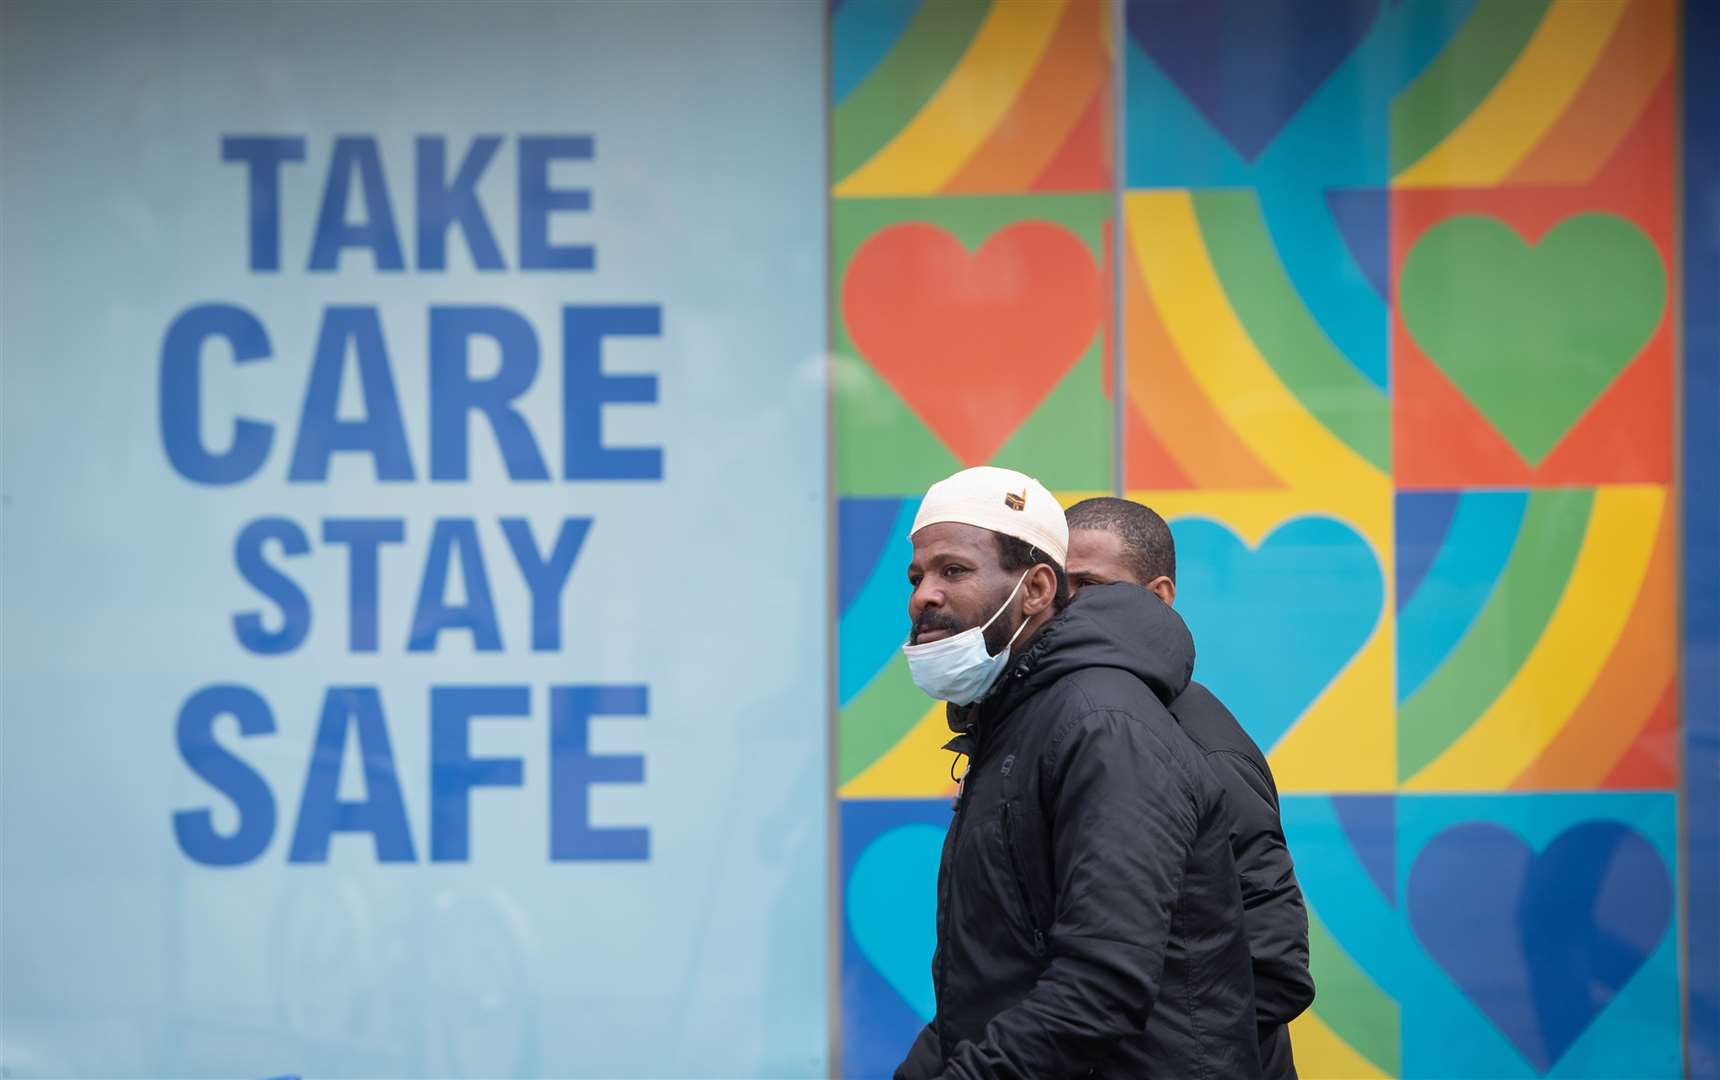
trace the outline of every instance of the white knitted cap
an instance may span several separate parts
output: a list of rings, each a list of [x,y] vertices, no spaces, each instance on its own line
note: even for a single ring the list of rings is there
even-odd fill
[[[934,484],[927,492],[916,514],[911,534],[933,523],[952,522],[972,525],[1023,540],[1047,555],[1060,567],[1065,564],[1068,542],[1068,527],[1062,507],[1044,486],[1024,473],[985,465],[964,470]]]

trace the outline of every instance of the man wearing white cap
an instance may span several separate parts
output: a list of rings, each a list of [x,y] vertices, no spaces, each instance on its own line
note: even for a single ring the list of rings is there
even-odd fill
[[[1187,686],[1193,667],[1193,642],[1179,615],[1142,589],[1094,589],[1071,601],[1064,568],[1069,533],[1062,509],[1042,485],[1021,473],[983,466],[958,473],[929,489],[913,525],[907,660],[917,686],[948,704],[953,749],[969,758],[943,851],[937,895],[936,1012],[895,1074],[898,1078],[1075,1077],[1251,1078],[1259,1075],[1249,954],[1223,790],[1164,706]]]

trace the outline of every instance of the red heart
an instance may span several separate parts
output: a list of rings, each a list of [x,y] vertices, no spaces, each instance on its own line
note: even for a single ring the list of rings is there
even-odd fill
[[[971,256],[949,232],[927,223],[905,223],[882,230],[866,241],[852,259],[843,282],[842,311],[851,337],[868,362],[966,466],[988,462],[1091,346],[1106,307],[1102,276],[1087,246],[1066,228],[1043,221],[1021,221],[996,232]]]

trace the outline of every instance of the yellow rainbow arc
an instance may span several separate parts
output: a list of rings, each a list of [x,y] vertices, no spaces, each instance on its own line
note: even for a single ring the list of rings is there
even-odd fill
[[[1435,148],[1392,181],[1394,187],[1494,186],[1504,181],[1563,115],[1594,68],[1625,11],[1626,3],[1594,0],[1555,0],[1514,64],[1482,103]]]
[[[953,735],[948,726],[945,705],[936,702],[905,735],[839,790],[838,796],[845,799],[876,798],[935,798],[948,796],[954,785],[949,776],[949,755],[940,751]]]
[[[1633,486],[1599,489],[1572,575],[1539,640],[1509,683],[1481,717],[1440,755],[1403,785],[1407,791],[1503,791],[1541,755],[1590,690],[1615,647],[1647,575],[1666,495],[1659,487]]]
[[[950,76],[909,123],[865,163],[834,187],[837,197],[929,194],[940,190],[983,145],[1014,104],[1036,68],[1064,14],[1068,0],[997,0]]]
[[[1389,479],[1329,431],[1297,399],[1264,358],[1233,309],[1207,251],[1189,192],[1173,191],[1130,194],[1125,209],[1132,249],[1143,279],[1175,347],[1200,388],[1247,447],[1293,488],[1315,490],[1354,487],[1389,495]]]

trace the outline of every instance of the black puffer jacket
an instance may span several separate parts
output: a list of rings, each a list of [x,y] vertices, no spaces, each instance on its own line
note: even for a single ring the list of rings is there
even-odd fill
[[[1262,1070],[1264,1080],[1293,1080],[1297,1077],[1287,1025],[1310,1006],[1316,993],[1310,972],[1306,908],[1282,829],[1276,785],[1263,753],[1232,714],[1204,685],[1193,681],[1168,707],[1186,735],[1204,752],[1213,775],[1225,789],[1232,818],[1231,837],[1233,855],[1238,867],[1252,967]]]
[[[898,1077],[1014,1078],[1103,1077],[1238,1080],[1260,1076],[1250,964],[1223,790],[1164,706],[1188,685],[1194,643],[1178,614],[1142,588],[1113,585],[1088,587],[1014,660],[987,699],[950,715],[970,764],[945,843],[939,875],[934,978],[938,1011],[897,1073]]]

